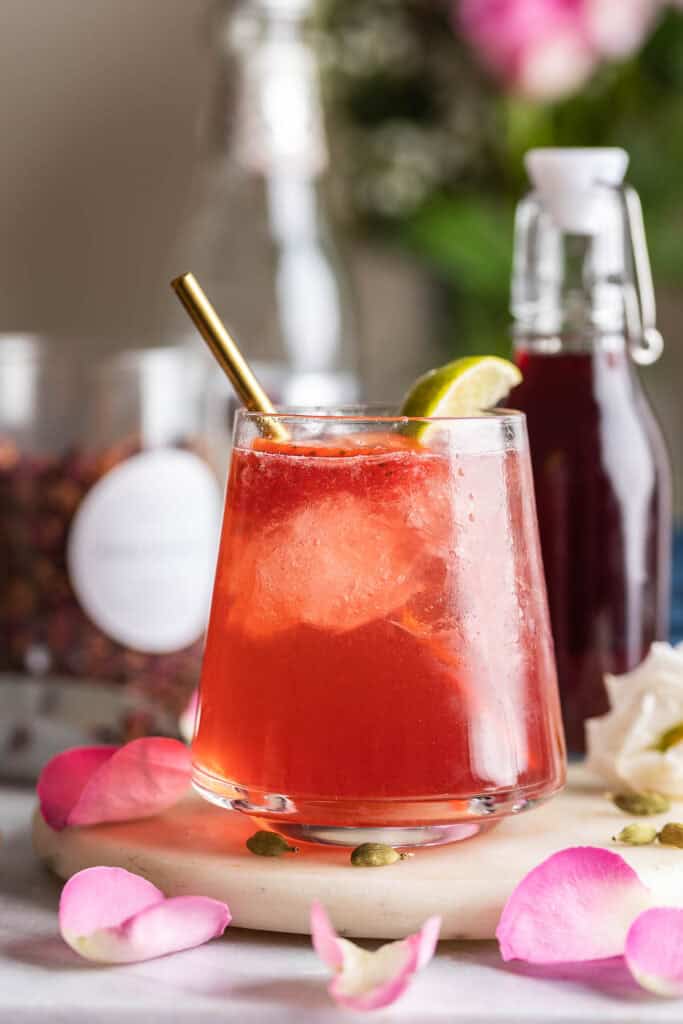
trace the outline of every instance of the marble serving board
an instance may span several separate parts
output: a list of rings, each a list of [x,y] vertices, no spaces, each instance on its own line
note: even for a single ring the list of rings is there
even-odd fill
[[[569,845],[596,845],[617,849],[654,891],[660,905],[683,905],[683,851],[668,846],[622,847],[609,841],[630,820],[605,798],[604,787],[591,779],[582,767],[573,766],[566,791],[540,808],[507,819],[485,834],[455,844],[416,850],[413,856],[384,868],[358,868],[350,866],[348,849],[304,846],[298,854],[272,858],[256,857],[245,848],[245,840],[257,827],[240,813],[221,810],[192,794],[163,815],[142,821],[53,832],[36,811],[32,841],[37,855],[64,880],[82,868],[103,864],[123,867],[148,878],[168,895],[199,894],[221,899],[230,905],[233,926],[262,930],[307,934],[309,911],[313,899],[323,902],[340,932],[353,937],[392,939],[416,930],[431,913],[443,915],[443,939],[492,939],[503,904],[520,878],[544,858]],[[683,805],[668,814],[646,820],[657,825],[683,816]]]

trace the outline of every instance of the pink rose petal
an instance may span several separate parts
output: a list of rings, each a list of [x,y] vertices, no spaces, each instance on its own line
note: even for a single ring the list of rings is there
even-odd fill
[[[178,722],[178,726],[179,732],[183,740],[187,743],[191,743],[194,737],[195,727],[199,702],[199,692],[197,688],[190,698],[185,708],[179,717]]]
[[[63,752],[49,761],[41,773],[37,786],[42,816],[53,829],[60,830],[67,826],[80,826],[152,816],[173,805],[184,795],[190,783],[191,763],[188,748],[178,740],[151,737],[135,740],[120,748],[108,746],[104,747],[77,748]]]
[[[625,959],[634,977],[642,987],[659,995],[673,997],[683,996],[683,909],[673,908],[653,908],[645,911],[633,922],[626,938]]]
[[[326,965],[334,970],[341,970],[343,963],[343,953],[340,940],[323,906],[316,901],[312,905],[310,918],[312,942],[316,952]]]
[[[185,896],[166,899],[161,891],[144,879],[121,868],[109,867],[95,867],[83,870],[72,877],[63,888],[59,908],[59,924],[61,935],[70,947],[86,959],[107,963],[137,962],[194,947],[222,934],[232,918],[226,904],[206,897]]]
[[[618,956],[623,953],[628,930],[635,918],[652,903],[650,891],[620,856],[612,851],[593,847],[574,847],[555,853],[526,875],[510,896],[503,910],[496,933],[504,961],[518,959],[538,964],[586,961]]]
[[[439,917],[430,917],[418,932],[402,940],[383,945],[376,951],[370,952],[337,935],[324,908],[318,903],[314,903],[311,912],[311,931],[314,948],[323,961],[337,972],[329,987],[329,992],[336,1002],[351,1009],[368,1011],[390,1005],[405,991],[413,974],[427,964],[433,955],[437,944],[441,921]]]
[[[37,783],[37,792],[43,817],[53,829],[60,830],[67,826],[70,812],[77,803],[86,784],[99,768],[113,756],[119,748],[115,746],[96,746],[71,749],[55,756],[44,766]]]

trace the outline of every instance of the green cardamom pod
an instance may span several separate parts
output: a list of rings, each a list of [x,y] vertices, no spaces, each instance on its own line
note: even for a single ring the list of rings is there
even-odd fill
[[[670,802],[668,798],[656,792],[649,792],[645,793],[623,793],[612,796],[613,803],[621,810],[631,815],[642,816],[664,813],[670,809]]]
[[[279,834],[265,830],[261,830],[252,835],[246,842],[247,848],[253,853],[260,856],[272,857],[276,857],[286,853],[294,853],[298,852],[298,848],[291,845]]]
[[[405,858],[405,854],[400,853],[390,846],[385,844],[368,842],[360,845],[352,851],[350,859],[353,866],[362,866],[373,867],[390,865]]]
[[[664,825],[658,836],[659,842],[663,844],[683,848],[683,823],[669,822]]]
[[[636,823],[625,827],[617,836],[613,837],[615,841],[623,843],[627,845],[647,845],[653,843],[657,836],[657,829],[647,825]]]

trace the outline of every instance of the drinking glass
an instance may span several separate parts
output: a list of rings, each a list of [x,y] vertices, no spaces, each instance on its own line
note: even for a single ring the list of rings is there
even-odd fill
[[[564,781],[564,748],[524,414],[502,411],[471,418],[406,419],[365,408],[338,411],[280,412],[276,416],[290,439],[281,443],[264,436],[268,424],[260,414],[239,411],[202,675],[193,759],[195,787],[210,801],[246,812],[296,840],[349,845],[372,840],[407,846],[443,842],[472,836],[501,817],[531,808],[560,789]]]

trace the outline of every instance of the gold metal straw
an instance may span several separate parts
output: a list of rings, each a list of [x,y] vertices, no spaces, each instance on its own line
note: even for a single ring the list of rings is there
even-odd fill
[[[230,380],[238,396],[249,411],[263,413],[262,425],[263,431],[278,441],[289,440],[289,434],[278,420],[268,415],[274,413],[275,409],[241,352],[235,341],[230,335],[207,297],[192,273],[185,273],[171,281],[171,286],[219,364]]]

